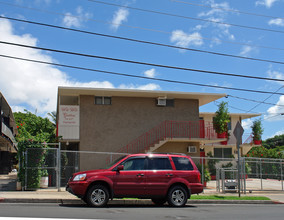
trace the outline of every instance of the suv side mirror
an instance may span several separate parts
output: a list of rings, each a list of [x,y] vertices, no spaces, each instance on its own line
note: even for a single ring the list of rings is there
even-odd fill
[[[124,170],[124,165],[119,165],[117,168],[117,170],[118,172],[122,170]]]

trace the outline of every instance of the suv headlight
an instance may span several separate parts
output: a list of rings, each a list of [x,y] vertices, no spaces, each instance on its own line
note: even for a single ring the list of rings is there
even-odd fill
[[[85,180],[86,176],[86,174],[78,174],[80,175],[76,175],[73,180],[74,181],[81,181]]]

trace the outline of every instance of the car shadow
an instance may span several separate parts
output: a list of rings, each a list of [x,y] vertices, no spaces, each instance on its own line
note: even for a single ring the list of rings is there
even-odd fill
[[[162,206],[158,206],[153,204],[120,204],[111,204],[104,207],[101,207],[97,208],[97,209],[106,208],[159,208],[163,209],[174,208],[184,209],[185,208],[198,208],[196,207],[198,206],[188,205],[181,207],[174,207],[167,205],[168,204]],[[96,209],[96,208],[97,207],[92,207],[87,204],[71,204],[65,203],[67,204],[60,204],[58,205],[62,207],[73,208],[89,208]]]

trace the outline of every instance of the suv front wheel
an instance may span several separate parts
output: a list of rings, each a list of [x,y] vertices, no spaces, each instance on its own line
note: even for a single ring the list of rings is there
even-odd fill
[[[185,205],[188,199],[188,194],[184,187],[180,186],[175,186],[171,188],[168,193],[168,201],[169,205],[177,207],[180,207]]]
[[[107,188],[105,186],[101,185],[93,185],[88,191],[86,197],[86,201],[88,204],[89,205],[95,207],[102,207],[106,205],[108,203],[109,199],[109,192]]]

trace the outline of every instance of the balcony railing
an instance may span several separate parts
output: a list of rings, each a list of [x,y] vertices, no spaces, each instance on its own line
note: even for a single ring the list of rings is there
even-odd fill
[[[17,145],[17,143],[13,134],[10,128],[7,126],[2,122],[2,127],[1,131],[3,135],[5,135],[8,139],[9,137],[10,141],[14,144],[12,145]]]

